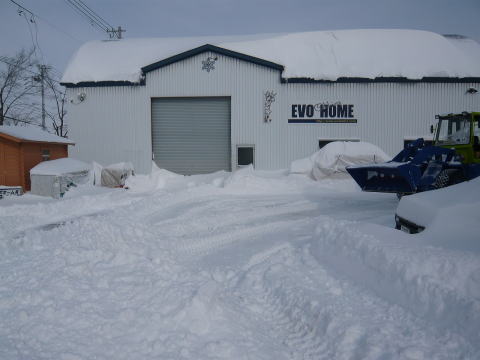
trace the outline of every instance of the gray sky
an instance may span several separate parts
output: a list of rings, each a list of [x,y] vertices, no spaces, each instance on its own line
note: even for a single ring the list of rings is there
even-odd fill
[[[402,28],[428,30],[443,34],[458,34],[465,35],[480,42],[480,0],[295,0],[98,0],[82,0],[114,27],[120,25],[127,30],[124,37],[167,37],[209,35],[225,35],[365,28]],[[0,0],[0,55],[14,55],[19,49],[31,47],[33,41],[38,41],[46,63],[53,64],[61,74],[73,52],[85,41],[97,39],[107,39],[106,35],[93,27],[70,7],[65,0],[14,0],[39,16],[36,21],[38,33],[33,23],[18,15],[16,6],[8,0]]]

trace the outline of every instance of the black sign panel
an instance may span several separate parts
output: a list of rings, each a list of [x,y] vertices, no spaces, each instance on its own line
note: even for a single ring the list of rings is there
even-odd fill
[[[291,104],[291,116],[288,120],[288,123],[357,123],[357,120],[354,116],[354,104],[345,104],[337,103],[333,104],[323,103],[319,103],[314,105],[310,104]]]

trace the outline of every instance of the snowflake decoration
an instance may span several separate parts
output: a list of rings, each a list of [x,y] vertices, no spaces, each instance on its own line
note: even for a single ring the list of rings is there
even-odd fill
[[[216,57],[208,57],[206,60],[202,61],[202,70],[206,70],[208,72],[215,69],[215,67],[214,65],[218,58]]]

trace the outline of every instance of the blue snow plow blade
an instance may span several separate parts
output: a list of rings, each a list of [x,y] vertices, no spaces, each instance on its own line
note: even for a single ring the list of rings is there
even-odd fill
[[[363,191],[380,192],[388,192],[406,194],[432,189],[439,174],[443,170],[448,166],[448,168],[457,167],[461,169],[461,163],[456,161],[456,154],[454,150],[432,146],[425,146],[424,140],[421,138],[408,145],[396,156],[389,162],[378,164],[371,164],[355,166],[350,166],[346,169]]]
[[[384,164],[376,164],[361,166],[352,166],[347,168],[347,170],[364,192],[365,191],[402,193],[412,193],[416,191],[418,180],[420,176],[420,171],[415,167],[407,163],[402,163],[388,162]]]

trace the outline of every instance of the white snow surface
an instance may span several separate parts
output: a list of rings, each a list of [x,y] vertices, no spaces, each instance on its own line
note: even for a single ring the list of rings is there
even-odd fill
[[[141,80],[141,68],[180,53],[206,44],[210,44],[276,63],[284,66],[283,78],[303,77],[321,80],[335,80],[341,77],[359,77],[372,79],[378,77],[403,77],[411,79],[420,79],[424,77],[480,77],[480,46],[476,41],[462,37],[446,37],[432,32],[416,30],[382,29],[361,29],[355,30],[316,31],[311,32],[224,37],[154,38],[125,39],[120,41],[96,41],[88,42],[81,46],[71,59],[63,75],[62,82],[69,83],[111,81],[126,81],[137,83]]]
[[[31,169],[30,172],[31,175],[59,175],[57,176],[68,174],[87,171],[91,171],[92,165],[76,159],[70,158],[62,158],[60,159],[45,161],[41,162]]]
[[[290,167],[290,173],[295,174],[305,174],[317,180],[321,180],[326,178],[339,177],[349,177],[346,168],[348,166],[387,162],[392,158],[375,145],[367,142],[347,141],[335,141],[327,144],[309,157],[293,161]]]
[[[426,235],[414,236],[394,230],[394,214],[398,202],[394,194],[361,193],[351,180],[313,181],[304,175],[288,175],[287,171],[263,172],[247,167],[232,174],[225,172],[194,176],[182,176],[155,168],[150,176],[136,176],[128,179],[129,190],[80,186],[69,191],[63,200],[53,201],[27,195],[0,203],[0,359],[389,359],[478,359],[480,355],[480,251],[454,249],[455,238],[441,244]]]
[[[429,237],[438,239],[437,241],[448,242],[449,238],[456,239],[454,246],[471,249],[474,248],[480,250],[480,176],[475,179],[451,186],[432,191],[420,193],[408,196],[404,196],[401,200],[397,209],[397,215],[418,225],[424,226]]]
[[[46,131],[42,130],[41,128],[29,125],[25,126],[10,126],[4,125],[0,127],[0,133],[12,136],[16,138],[29,141],[48,142],[56,143],[69,144],[73,145],[74,142],[66,138],[51,134]]]

